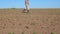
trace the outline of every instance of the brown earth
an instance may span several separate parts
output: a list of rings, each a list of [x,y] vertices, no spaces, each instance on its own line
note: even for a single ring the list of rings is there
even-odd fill
[[[32,9],[31,8],[30,13],[22,13],[22,9],[0,9],[0,34],[8,34],[10,32],[14,32],[16,34],[21,34],[25,33],[23,34],[33,34],[35,32],[37,34],[51,34],[51,32],[55,32],[56,34],[60,34],[60,9]],[[23,32],[23,33],[22,33],[22,32]]]

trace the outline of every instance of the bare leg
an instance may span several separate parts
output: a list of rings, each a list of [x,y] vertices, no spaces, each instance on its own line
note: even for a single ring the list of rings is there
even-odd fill
[[[29,0],[25,0],[25,8],[28,13],[29,11]]]
[[[25,7],[24,12],[29,12],[29,0],[25,0]]]
[[[29,7],[30,6],[26,5],[26,11],[29,12]]]

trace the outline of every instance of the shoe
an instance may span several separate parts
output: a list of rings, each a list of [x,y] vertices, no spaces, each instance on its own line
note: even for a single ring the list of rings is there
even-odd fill
[[[27,10],[27,14],[29,11],[30,10]]]

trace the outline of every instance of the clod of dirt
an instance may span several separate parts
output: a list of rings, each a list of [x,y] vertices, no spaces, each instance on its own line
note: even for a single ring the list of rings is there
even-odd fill
[[[27,29],[30,27],[26,26],[25,25],[26,29]]]
[[[16,24],[11,24],[14,25]]]
[[[2,28],[5,29],[5,27]]]
[[[29,25],[35,25],[37,23],[32,23]]]
[[[3,25],[6,26],[6,24]]]
[[[52,29],[55,30],[55,28]]]
[[[23,24],[18,24],[21,25]]]
[[[45,27],[40,27],[43,28]]]

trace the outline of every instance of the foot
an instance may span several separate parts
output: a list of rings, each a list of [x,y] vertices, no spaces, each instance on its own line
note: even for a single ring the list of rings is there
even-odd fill
[[[27,14],[29,11],[30,10],[27,10]]]

